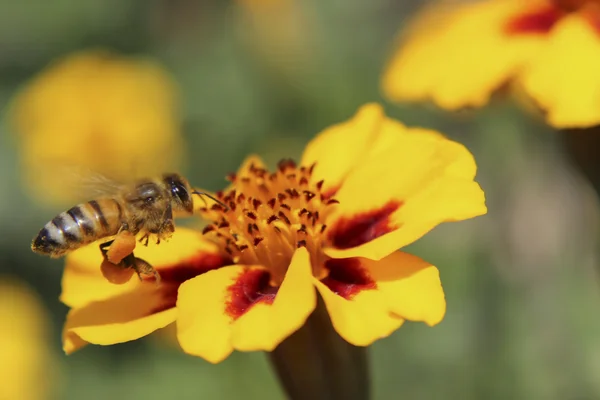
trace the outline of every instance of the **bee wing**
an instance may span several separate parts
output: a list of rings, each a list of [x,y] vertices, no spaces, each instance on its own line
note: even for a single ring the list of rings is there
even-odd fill
[[[70,166],[61,166],[55,167],[62,178],[65,184],[65,188],[72,196],[76,201],[85,201],[96,198],[103,197],[110,197],[120,192],[127,183],[119,181],[93,170],[84,167],[68,165]]]

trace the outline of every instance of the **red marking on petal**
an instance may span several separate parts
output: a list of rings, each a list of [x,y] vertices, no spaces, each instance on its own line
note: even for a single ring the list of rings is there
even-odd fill
[[[592,27],[600,36],[600,4],[596,3],[588,3],[586,7],[581,11],[583,17]]]
[[[253,306],[258,303],[272,304],[279,288],[269,285],[270,275],[267,270],[254,269],[252,270],[247,270],[240,274],[235,283],[228,287],[229,297],[226,306],[226,313],[231,316],[234,320],[238,318],[248,311]]]
[[[379,209],[359,214],[349,217],[343,217],[336,221],[329,231],[328,238],[331,244],[338,249],[346,249],[359,246],[377,238],[398,228],[392,225],[390,219],[391,215],[402,206],[402,202],[396,201],[391,201]]]
[[[349,258],[347,259],[330,259],[325,264],[325,268],[329,271],[329,275],[321,281],[324,284],[333,292],[349,301],[362,290],[371,290],[377,288],[376,282],[372,280],[367,271],[361,264],[359,258]]]
[[[166,266],[162,266],[157,268],[161,277],[161,281],[157,288],[161,293],[162,300],[161,305],[154,308],[149,314],[150,315],[175,307],[178,289],[180,285],[186,281],[209,271],[228,265],[232,265],[233,261],[229,258],[218,254],[204,253],[199,255],[172,265]],[[148,277],[143,279],[151,284],[155,284],[153,277]]]
[[[510,35],[529,34],[545,34],[549,32],[560,19],[566,15],[564,11],[553,5],[549,5],[542,8],[524,13],[513,17],[505,26],[505,32]]]

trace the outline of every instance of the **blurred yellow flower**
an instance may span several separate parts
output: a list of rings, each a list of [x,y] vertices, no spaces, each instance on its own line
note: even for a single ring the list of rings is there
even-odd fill
[[[467,219],[486,213],[484,194],[475,180],[476,163],[466,148],[434,131],[407,127],[385,116],[379,104],[364,105],[349,121],[327,128],[306,147],[299,167],[289,159],[280,162],[275,172],[269,172],[258,157],[250,156],[235,175],[230,176],[231,186],[216,195],[228,208],[216,203],[199,211],[204,220],[212,221],[202,233],[180,227],[169,242],[136,250],[142,258],[151,262],[161,275],[161,284],[132,280],[124,285],[111,285],[102,277],[99,268],[102,259],[96,245],[85,247],[67,256],[61,300],[71,307],[64,330],[64,349],[68,354],[87,343],[107,345],[136,339],[176,321],[179,343],[185,352],[202,357],[211,362],[220,362],[233,351],[271,350],[303,325],[315,308],[318,292],[324,301],[334,327],[345,340],[355,345],[365,346],[392,333],[408,320],[435,325],[441,321],[445,312],[445,301],[437,268],[415,256],[396,250],[415,241],[440,223]]]
[[[314,29],[309,26],[311,21],[306,14],[306,10],[302,6],[302,2],[295,0],[238,0],[243,31],[249,47],[260,56],[258,60],[270,68],[270,73],[274,76],[279,75],[289,80],[295,80],[302,79],[301,75],[311,70],[314,57]]]
[[[432,100],[441,107],[451,109],[485,105],[493,92],[507,83],[513,83],[518,90],[523,91],[545,112],[548,123],[558,128],[595,126],[600,123],[600,22],[600,3],[596,0],[486,0],[461,4],[441,1],[426,9],[405,32],[401,46],[388,65],[382,80],[383,91],[392,101],[413,101]]]
[[[49,330],[47,316],[37,296],[25,285],[12,279],[0,278],[0,324],[2,328],[0,332],[0,351],[2,362],[0,362],[0,374],[2,381],[0,388],[0,399],[7,400],[34,400],[49,399],[54,397],[52,390],[56,388],[56,382],[59,377],[56,371],[56,366],[53,362],[49,345]]]
[[[79,171],[87,170],[104,174],[116,179],[128,180],[137,174],[152,175],[178,168],[181,157],[181,142],[176,89],[171,79],[159,65],[147,60],[121,57],[101,50],[76,53],[54,63],[24,87],[14,100],[11,117],[19,144],[24,177],[33,194],[43,196],[44,201],[70,202],[78,183],[64,174],[72,167]]]

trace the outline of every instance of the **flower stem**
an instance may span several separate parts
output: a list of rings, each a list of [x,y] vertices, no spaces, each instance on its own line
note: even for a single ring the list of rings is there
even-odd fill
[[[566,129],[561,131],[564,147],[572,163],[590,183],[598,195],[600,195],[600,125],[595,127],[576,129]]]
[[[370,398],[369,373],[366,348],[353,346],[340,337],[332,325],[323,300],[319,297],[316,309],[307,320],[305,325],[280,344],[270,355],[271,362],[276,371],[282,385],[291,400],[305,399],[324,400],[366,400]]]

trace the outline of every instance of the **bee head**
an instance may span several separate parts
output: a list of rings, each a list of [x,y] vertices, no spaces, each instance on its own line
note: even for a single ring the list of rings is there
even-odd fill
[[[163,176],[163,182],[166,184],[172,199],[172,202],[175,209],[183,210],[189,213],[193,213],[193,200],[190,191],[190,187],[188,183],[184,178],[177,174],[167,174]]]
[[[156,202],[162,200],[163,194],[161,188],[154,182],[149,181],[137,184],[135,192],[128,197],[128,201],[132,202],[142,209],[151,209],[156,206]]]

